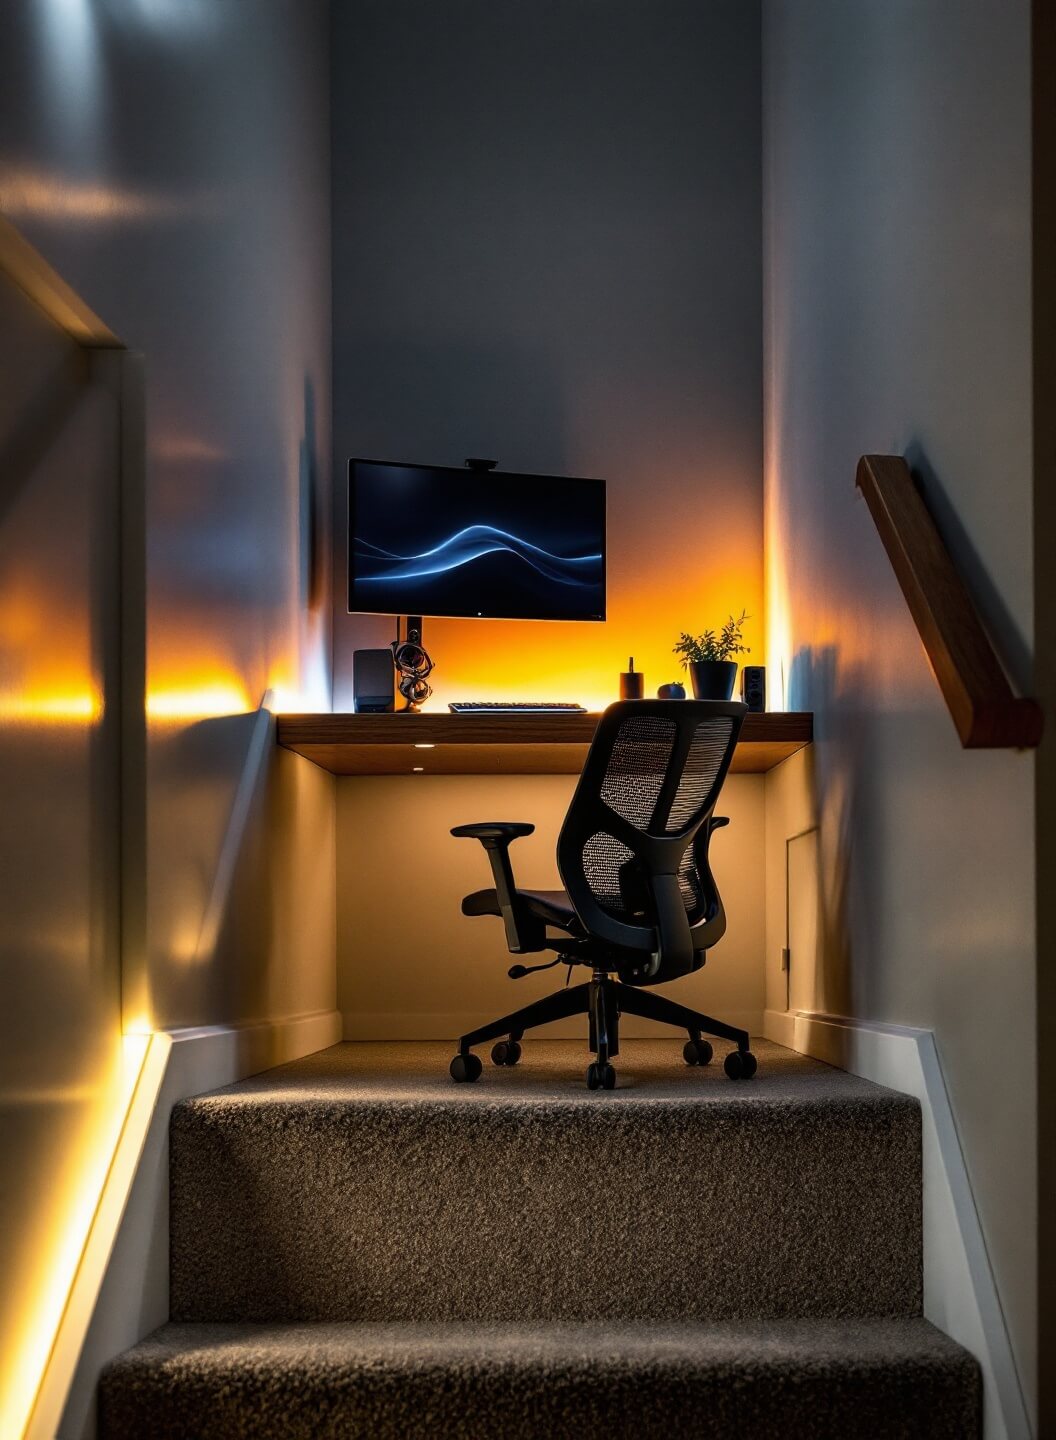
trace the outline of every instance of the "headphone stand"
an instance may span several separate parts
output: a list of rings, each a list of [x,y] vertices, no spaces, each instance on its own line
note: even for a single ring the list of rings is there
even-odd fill
[[[421,616],[407,616],[406,639],[400,639],[401,619],[397,617],[396,639],[392,643],[393,660],[398,676],[397,687],[405,702],[400,713],[420,713],[422,706],[432,693],[432,688],[427,679],[433,668],[433,663],[422,643],[423,624]]]

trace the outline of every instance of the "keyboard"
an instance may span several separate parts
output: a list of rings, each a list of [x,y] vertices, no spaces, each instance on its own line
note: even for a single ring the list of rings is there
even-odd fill
[[[577,703],[569,702],[499,702],[467,701],[465,702],[449,702],[449,711],[460,714],[483,713],[487,714],[506,713],[581,714],[586,712],[585,707]]]

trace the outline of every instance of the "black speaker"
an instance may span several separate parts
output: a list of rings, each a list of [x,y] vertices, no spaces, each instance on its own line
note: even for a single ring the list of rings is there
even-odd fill
[[[354,709],[358,713],[384,713],[394,711],[394,682],[395,674],[392,650],[387,648],[355,650],[353,656]]]
[[[749,712],[762,713],[766,707],[765,668],[761,666],[742,666],[740,679],[741,699],[747,705]]]

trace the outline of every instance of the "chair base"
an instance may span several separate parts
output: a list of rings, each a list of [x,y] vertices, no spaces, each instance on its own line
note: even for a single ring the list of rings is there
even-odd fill
[[[519,1043],[526,1031],[554,1021],[578,1015],[589,1016],[589,1047],[597,1059],[588,1071],[588,1087],[610,1089],[615,1082],[610,1061],[619,1053],[619,1021],[622,1014],[633,1014],[685,1030],[690,1038],[684,1052],[688,1064],[706,1063],[711,1057],[710,1046],[703,1045],[701,1036],[708,1035],[734,1042],[737,1051],[727,1057],[726,1072],[731,1079],[750,1078],[755,1072],[755,1058],[750,1054],[749,1033],[645,990],[621,982],[605,971],[594,971],[591,981],[561,990],[464,1035],[459,1039],[459,1051],[451,1067],[452,1077],[460,1081],[477,1079],[481,1071],[479,1059],[471,1054],[472,1048],[492,1040],[505,1040],[519,1060]],[[516,1060],[497,1059],[495,1063],[516,1063]]]

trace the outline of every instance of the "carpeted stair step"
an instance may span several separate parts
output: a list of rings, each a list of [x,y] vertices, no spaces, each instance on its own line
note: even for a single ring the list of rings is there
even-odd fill
[[[601,1324],[543,1327],[504,1325],[167,1325],[111,1365],[101,1382],[100,1440],[257,1440],[406,1440],[501,1435],[504,1440],[551,1440],[588,1435],[630,1440],[755,1436],[802,1440],[970,1440],[980,1434],[980,1379],[974,1359],[922,1319],[665,1326]]]
[[[772,1318],[919,1316],[921,1303],[921,1167],[919,1107],[913,1100],[760,1041],[758,1078],[738,1085],[724,1078],[718,1059],[707,1071],[684,1066],[679,1041],[629,1041],[617,1063],[620,1085],[611,1094],[584,1089],[584,1045],[530,1040],[516,1070],[487,1067],[478,1084],[454,1086],[447,1076],[448,1046],[341,1046],[176,1108],[172,1120],[171,1317],[178,1321],[743,1321]]]

